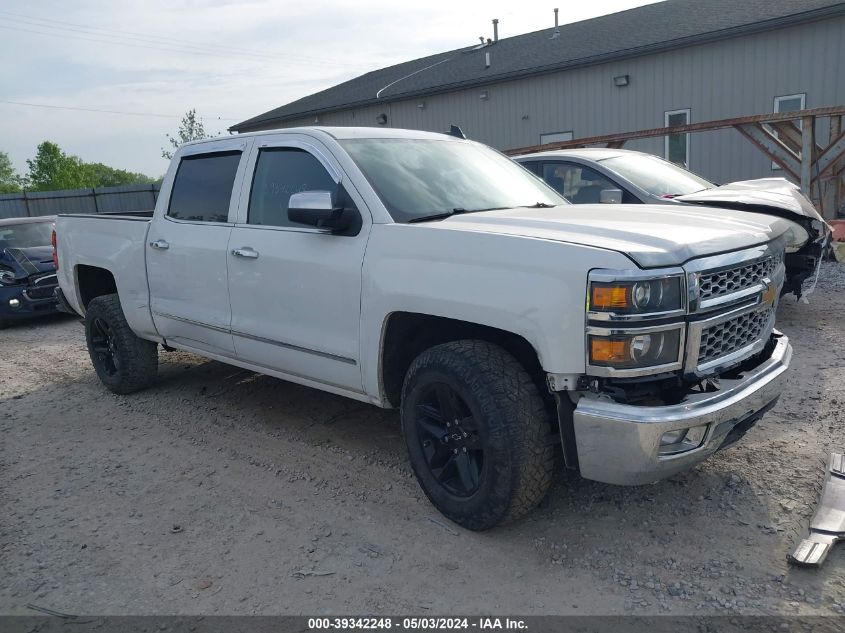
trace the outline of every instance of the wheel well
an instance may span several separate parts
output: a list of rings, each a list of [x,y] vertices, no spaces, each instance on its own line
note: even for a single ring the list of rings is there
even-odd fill
[[[87,308],[88,304],[96,297],[114,293],[118,293],[114,277],[111,272],[106,269],[85,265],[78,265],[76,271],[76,281],[78,290],[83,307]]]
[[[389,403],[396,408],[400,405],[402,387],[407,370],[415,358],[427,348],[452,341],[466,339],[484,340],[501,346],[518,360],[534,380],[544,398],[550,397],[545,384],[545,375],[533,346],[523,337],[504,330],[455,319],[415,313],[397,312],[390,315],[384,330],[381,358],[381,379],[383,391]]]

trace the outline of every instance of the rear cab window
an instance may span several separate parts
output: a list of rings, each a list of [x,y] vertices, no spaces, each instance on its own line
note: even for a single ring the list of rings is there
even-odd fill
[[[242,153],[241,151],[226,151],[188,156],[181,159],[174,181],[166,217],[182,221],[224,223],[228,222],[228,216],[233,187]]]

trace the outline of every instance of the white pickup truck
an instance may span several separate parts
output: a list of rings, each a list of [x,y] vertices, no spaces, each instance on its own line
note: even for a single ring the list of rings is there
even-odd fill
[[[129,393],[155,382],[159,347],[178,349],[384,407],[399,407],[411,465],[426,495],[443,514],[469,529],[485,529],[528,513],[544,496],[552,479],[555,451],[585,478],[622,485],[649,483],[686,469],[739,439],[778,399],[792,351],[787,338],[773,328],[783,268],[785,221],[737,211],[657,206],[571,205],[531,173],[489,147],[453,136],[404,130],[329,127],[286,129],[190,143],[175,153],[152,216],[63,215],[56,226],[60,302],[82,316],[93,366],[105,386],[118,393]]]

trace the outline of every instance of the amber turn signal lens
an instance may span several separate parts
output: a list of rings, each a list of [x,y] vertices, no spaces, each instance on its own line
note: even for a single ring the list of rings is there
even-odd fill
[[[630,307],[630,288],[623,286],[614,286],[592,285],[591,309],[609,310],[610,309],[626,309]]]
[[[631,339],[617,340],[606,338],[590,337],[590,358],[593,363],[602,363],[613,364],[628,361],[630,352],[629,347]]]

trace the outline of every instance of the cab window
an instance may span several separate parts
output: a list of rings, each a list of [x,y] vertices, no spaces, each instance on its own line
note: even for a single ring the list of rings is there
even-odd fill
[[[174,182],[168,209],[167,216],[175,219],[188,221],[224,223],[228,221],[228,215],[233,186],[241,155],[240,151],[187,156],[181,159]]]
[[[338,197],[338,185],[317,158],[305,150],[294,148],[270,148],[260,150],[255,170],[250,196],[248,215],[248,224],[258,225],[302,228],[303,225],[289,221],[287,211],[291,195],[305,191],[327,191],[332,193],[333,201]]]

